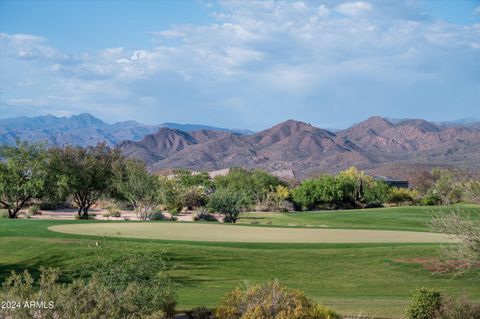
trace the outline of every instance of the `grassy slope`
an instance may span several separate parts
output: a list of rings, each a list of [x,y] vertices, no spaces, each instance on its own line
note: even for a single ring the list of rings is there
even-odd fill
[[[429,223],[433,214],[449,211],[445,207],[437,206],[414,206],[412,207],[403,207],[381,208],[357,210],[324,211],[314,212],[276,213],[247,213],[242,215],[238,223],[249,224],[255,223],[283,226],[310,227],[345,228],[352,229],[377,229],[400,230],[423,231],[429,231]],[[477,219],[479,218],[478,210],[478,206],[462,204],[454,206],[463,209]]]
[[[55,233],[47,230],[48,226],[67,223],[63,221],[10,220],[2,219],[0,225],[0,278],[4,278],[13,269],[20,270],[28,268],[35,272],[41,266],[60,266],[70,277],[81,274],[90,267],[92,262],[108,255],[120,254],[136,249],[151,251],[165,250],[175,268],[171,273],[182,285],[179,291],[180,308],[188,308],[199,305],[214,306],[223,294],[245,279],[256,281],[277,278],[289,286],[305,290],[308,295],[345,313],[357,314],[361,313],[387,317],[400,317],[413,289],[420,286],[436,287],[451,293],[467,292],[480,299],[479,278],[472,275],[454,278],[447,275],[433,275],[419,265],[398,261],[404,258],[431,257],[437,254],[436,245],[404,244],[389,245],[305,244],[254,244],[232,243],[196,243],[119,239],[101,239],[101,247],[96,247],[95,242],[98,238]],[[395,214],[401,225],[403,214]],[[71,221],[68,223],[84,223],[92,221]]]

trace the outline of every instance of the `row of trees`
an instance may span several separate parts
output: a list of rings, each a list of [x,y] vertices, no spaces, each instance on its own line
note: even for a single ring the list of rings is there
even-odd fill
[[[170,176],[161,176],[150,174],[144,163],[134,159],[124,159],[118,150],[109,148],[102,144],[92,147],[61,147],[49,148],[36,144],[19,143],[16,147],[3,147],[0,152],[0,204],[7,209],[10,218],[16,218],[19,211],[32,201],[56,202],[63,203],[68,197],[77,206],[79,217],[88,218],[89,209],[101,198],[110,198],[126,202],[137,214],[140,219],[148,220],[156,209],[166,210],[174,214],[186,207],[193,210],[203,207],[207,210],[223,214],[227,222],[235,222],[240,211],[250,209],[268,211],[280,211],[369,207],[380,206],[385,203],[417,202],[425,204],[453,203],[464,199],[466,183],[461,183],[448,171],[436,170],[432,172],[429,184],[425,183],[419,191],[393,188],[352,167],[334,176],[326,175],[313,179],[308,179],[295,187],[262,170],[249,170],[233,167],[227,175],[211,178],[207,172],[196,173],[186,170],[175,170]]]

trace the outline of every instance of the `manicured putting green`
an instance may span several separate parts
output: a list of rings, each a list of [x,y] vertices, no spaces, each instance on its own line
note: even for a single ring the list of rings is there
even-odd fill
[[[169,240],[192,241],[227,242],[288,243],[436,243],[453,241],[446,235],[434,233],[402,231],[373,230],[288,228],[248,226],[216,224],[181,223],[132,222],[124,223],[102,223],[68,224],[52,226],[47,229],[57,232],[73,234],[135,238]]]

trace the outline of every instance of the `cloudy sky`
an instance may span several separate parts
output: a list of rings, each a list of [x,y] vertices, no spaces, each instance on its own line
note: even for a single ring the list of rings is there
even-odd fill
[[[290,118],[305,121],[325,128],[342,128],[373,115],[395,118],[423,118],[431,120],[451,120],[466,117],[480,117],[480,0],[332,1],[227,1],[213,2],[200,0],[168,1],[140,0],[134,1],[0,0],[0,117],[49,114],[66,115],[88,112],[109,122],[132,119],[151,124],[166,122],[197,123],[257,130]]]

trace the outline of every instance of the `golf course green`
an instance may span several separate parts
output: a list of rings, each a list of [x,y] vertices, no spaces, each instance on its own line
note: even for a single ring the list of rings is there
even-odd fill
[[[57,267],[63,272],[62,280],[67,281],[87,275],[98,262],[140,250],[152,254],[162,252],[168,260],[171,275],[178,284],[178,309],[190,309],[197,306],[215,307],[224,294],[245,281],[258,282],[277,279],[286,286],[303,290],[307,295],[345,315],[391,318],[402,318],[413,289],[420,287],[430,287],[455,295],[466,293],[475,299],[480,299],[480,272],[457,275],[434,272],[440,259],[440,244],[424,242],[370,242],[338,241],[339,235],[336,242],[309,242],[300,234],[310,232],[340,230],[362,230],[362,234],[367,235],[363,230],[398,230],[395,235],[414,233],[418,236],[443,236],[438,234],[428,234],[432,214],[446,211],[446,207],[401,207],[350,211],[290,213],[253,213],[243,214],[237,223],[249,225],[226,225],[221,224],[166,222],[113,222],[64,220],[0,219],[0,282],[14,271],[28,270],[37,277],[41,267]],[[463,205],[458,206],[476,220],[479,215],[478,206]],[[263,237],[251,238],[240,237],[239,233]],[[286,241],[297,236],[296,242]],[[222,231],[214,234],[211,229]],[[250,225],[254,222],[266,225]]]
[[[227,242],[276,243],[440,243],[454,241],[448,235],[423,232],[379,230],[299,228],[273,227],[262,227],[198,223],[173,223],[132,222],[126,223],[69,224],[53,226],[48,229],[53,231],[72,234],[150,239],[196,241]]]

